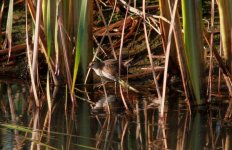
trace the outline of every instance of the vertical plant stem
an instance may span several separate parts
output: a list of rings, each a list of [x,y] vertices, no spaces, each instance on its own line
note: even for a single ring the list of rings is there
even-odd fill
[[[119,51],[119,77],[118,75],[119,79],[120,81],[121,71],[122,56],[122,51],[124,39],[125,27],[126,20],[128,13],[128,6],[126,12],[126,13],[124,18],[122,32],[121,37],[121,41]],[[129,110],[124,97],[123,94],[121,84],[119,84],[120,90],[120,92],[124,105],[127,111],[128,110]],[[130,4],[130,0],[129,0],[129,4]]]
[[[143,10],[143,24],[145,37],[147,49],[148,50],[148,54],[150,63],[152,69],[153,77],[155,83],[156,89],[158,96],[159,100],[161,100],[161,94],[159,88],[158,82],[156,78],[156,73],[155,73],[153,61],[151,52],[148,40],[148,38],[145,19],[146,18],[145,15],[145,0],[143,0],[142,8]]]
[[[187,80],[186,82],[187,70],[184,68],[188,68],[186,67],[186,63],[184,61],[184,50],[185,52],[184,45],[182,29],[180,21],[179,13],[177,12],[176,11],[175,19],[175,23],[173,33],[174,31],[175,43],[176,45],[177,57],[180,69],[181,77],[184,90],[184,91],[186,98],[186,102],[189,107],[188,107],[190,111],[190,109],[189,94],[187,88]],[[172,14],[171,8],[172,8],[174,2],[170,2],[172,3],[169,3],[170,13]]]
[[[33,53],[32,68],[32,72],[34,79],[36,79],[38,60],[38,50],[39,34],[40,19],[41,13],[41,2],[43,1],[39,0],[37,1],[36,16],[35,28],[34,43]]]
[[[208,92],[207,90],[208,94],[208,101],[211,101],[212,87],[212,59],[213,55],[212,51],[214,42],[213,40],[214,36],[214,31],[213,31],[210,36],[210,55],[209,66],[209,70],[208,85]],[[211,23],[210,21],[211,25],[210,26],[212,30],[214,27],[214,0],[212,0],[211,5]]]
[[[232,27],[231,29],[232,23],[232,2],[229,0],[218,0],[219,15],[220,19],[220,32],[222,40],[222,45],[224,54],[226,61],[226,63],[229,67],[230,73],[232,70]]]
[[[51,111],[52,103],[51,99],[50,86],[50,82],[49,77],[50,79],[49,74],[49,72],[47,72],[47,76],[46,89],[47,99],[48,109],[50,113]]]
[[[37,107],[39,107],[39,101],[36,87],[35,80],[35,79],[32,72],[32,64],[30,52],[29,38],[28,34],[29,30],[28,32],[28,27],[27,23],[28,25],[28,20],[27,15],[26,15],[26,37],[27,51],[28,63],[30,74],[32,86],[34,97],[36,104]],[[26,6],[25,11],[26,9],[26,14],[27,14],[27,8]]]
[[[174,27],[175,16],[177,8],[177,4],[178,0],[175,0],[175,2],[173,10],[171,17],[171,21],[168,37],[168,42],[166,50],[165,58],[164,79],[163,84],[162,99],[160,109],[161,113],[160,111],[160,116],[163,117],[164,115],[164,108],[165,98],[166,92],[167,76],[168,67],[169,59],[170,52],[172,37],[172,35]]]
[[[189,81],[188,80],[189,89],[191,93],[191,99],[193,103],[194,104],[199,105],[204,103],[205,93],[205,83],[204,85],[205,80],[204,71],[203,73],[204,68],[203,45],[203,38],[202,34],[203,32],[202,28],[201,5],[201,1],[196,1],[182,0],[182,10],[184,34],[185,56],[185,60],[187,68],[186,69],[188,74],[187,78]]]
[[[221,73],[222,75],[221,71],[222,72],[221,68],[219,68],[218,75],[218,94],[220,92],[221,86]],[[219,50],[219,54],[222,55],[222,43],[220,42]]]
[[[66,76],[68,84],[68,87],[70,91],[71,99],[74,106],[76,104],[75,99],[74,93],[72,91],[72,85],[73,85],[72,83],[71,74],[69,66],[70,66],[68,59],[67,52],[67,46],[66,48],[67,44],[65,43],[65,39],[63,31],[64,30],[63,27],[61,19],[61,17],[58,21],[59,28],[61,39],[62,44],[63,56],[64,58],[63,59],[65,62]]]

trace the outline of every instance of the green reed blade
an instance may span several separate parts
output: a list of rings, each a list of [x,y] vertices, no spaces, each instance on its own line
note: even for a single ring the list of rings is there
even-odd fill
[[[51,10],[50,9],[51,7],[50,2],[51,4],[50,0],[48,0],[47,3],[47,12],[46,16],[47,14],[46,19],[47,23],[46,26],[47,24],[46,30],[47,28],[47,50],[48,60],[50,58],[51,50],[52,42],[52,38],[51,23],[51,11],[50,13]]]
[[[188,77],[190,81],[189,84],[190,92],[191,90],[196,100],[192,101],[196,104],[201,104],[203,103],[201,95],[203,87],[203,82],[202,84],[203,79],[202,75],[203,65],[203,45],[202,40],[203,42],[202,33],[202,27],[201,8],[201,4],[200,0],[198,3],[192,1],[186,0],[182,0],[182,4],[183,24],[184,32],[185,54],[185,58],[187,63]]]
[[[87,25],[87,2],[89,1],[83,0],[81,4],[80,12],[79,21],[76,45],[77,45],[76,48],[75,60],[74,67],[73,79],[72,92],[74,92],[75,83],[77,78],[78,68],[79,68],[80,60],[81,59],[83,66],[87,66],[87,58],[86,60],[87,54],[87,45],[88,35],[87,37],[88,32],[86,30],[88,26]],[[81,58],[82,55],[82,60]]]

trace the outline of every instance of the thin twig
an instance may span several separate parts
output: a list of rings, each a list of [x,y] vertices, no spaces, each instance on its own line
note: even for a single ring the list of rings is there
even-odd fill
[[[208,92],[207,90],[208,94],[208,101],[211,101],[212,89],[212,59],[213,55],[212,51],[214,42],[213,40],[214,36],[214,32],[211,32],[210,39],[210,55],[209,66],[209,70],[208,85]],[[214,26],[214,0],[212,0],[211,7],[211,28],[215,27]]]
[[[71,99],[74,106],[76,105],[76,101],[74,100],[76,100],[74,96],[74,92],[72,92],[72,80],[70,68],[69,66],[70,66],[68,62],[67,50],[67,46],[66,48],[67,44],[65,42],[64,30],[61,18],[59,18],[58,21],[59,31],[62,44],[63,48],[62,46],[64,60],[65,62],[66,74],[67,78],[68,86],[70,93]]]
[[[110,36],[109,35],[109,31],[108,26],[105,19],[103,14],[100,8],[99,4],[97,0],[95,0],[96,3],[101,17],[102,17],[103,22],[106,28],[106,33],[109,39],[110,45],[113,52],[114,58],[115,59],[117,59],[117,57],[114,49],[112,40]]]
[[[161,95],[157,79],[156,78],[156,73],[154,69],[154,66],[152,57],[151,57],[152,55],[149,44],[147,32],[145,20],[145,0],[143,0],[143,7],[142,5],[143,9],[143,19],[144,19],[143,23],[145,38],[147,48],[148,52],[149,59],[152,70],[154,82],[155,82],[156,89],[158,96],[158,97],[161,101]]]
[[[128,6],[126,12],[124,19],[122,31],[121,37],[121,41],[119,51],[119,67],[118,65],[119,69],[119,77],[118,75],[120,81],[121,72],[122,58],[122,51],[124,38],[125,28],[126,19],[128,14]],[[126,110],[129,110],[124,97],[123,94],[121,84],[119,85],[120,89],[120,93],[123,101],[124,107],[125,105]],[[129,0],[129,4],[130,4],[130,0]]]

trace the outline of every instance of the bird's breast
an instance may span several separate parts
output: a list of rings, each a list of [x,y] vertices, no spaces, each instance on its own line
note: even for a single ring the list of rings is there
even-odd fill
[[[117,78],[110,73],[103,71],[102,72],[102,76],[104,76],[104,77],[114,81],[117,81]]]
[[[98,69],[93,68],[93,69],[98,76],[102,76],[101,71]]]

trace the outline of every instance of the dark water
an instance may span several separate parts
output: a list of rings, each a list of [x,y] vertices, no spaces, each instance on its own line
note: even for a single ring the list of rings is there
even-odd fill
[[[164,118],[160,118],[158,106],[149,103],[155,99],[153,95],[140,96],[132,95],[130,101],[130,107],[133,108],[130,113],[126,113],[123,105],[119,104],[111,106],[111,115],[107,115],[104,110],[97,110],[93,111],[89,102],[79,100],[78,107],[76,108],[69,107],[65,110],[66,97],[64,93],[64,89],[60,89],[54,98],[55,102],[51,114],[47,110],[47,106],[44,104],[41,109],[35,109],[32,104],[33,99],[28,96],[28,87],[24,83],[14,84],[8,84],[2,83],[0,87],[1,97],[0,126],[0,149],[6,150],[19,149],[50,149],[69,150],[78,149],[82,150],[87,149],[123,149],[127,150],[146,149],[171,149],[184,150],[188,149],[199,150],[204,149],[208,150],[215,149],[231,149],[232,121],[228,119],[224,119],[225,113],[227,109],[227,104],[217,102],[216,104],[208,106],[204,106],[197,108],[193,108],[191,112],[187,109],[185,102],[180,98],[178,99],[172,96],[168,98]],[[95,94],[95,99],[100,99],[100,94]],[[47,99],[41,99],[45,104]],[[14,103],[12,107],[10,103]]]

